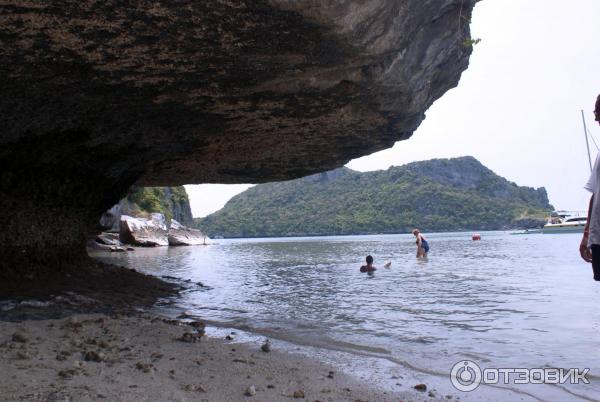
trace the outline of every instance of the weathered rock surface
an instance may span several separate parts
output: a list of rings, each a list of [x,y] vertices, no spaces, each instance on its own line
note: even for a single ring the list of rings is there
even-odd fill
[[[168,232],[168,244],[171,246],[178,246],[199,245],[206,244],[207,236],[205,235],[199,230],[187,227],[180,224],[177,220],[172,219]]]
[[[84,240],[97,232],[97,217],[117,202],[131,185],[173,185],[208,182],[233,183],[290,179],[340,166],[350,159],[392,146],[393,142],[408,138],[424,118],[424,111],[446,91],[457,84],[470,54],[468,23],[475,0],[243,0],[95,2],[41,0],[34,2],[6,0],[0,6],[0,111],[2,130],[0,141],[0,221],[4,222],[0,236],[1,274],[14,273],[33,268],[58,267],[85,257]]]
[[[145,247],[165,246],[169,245],[167,234],[167,227],[162,214],[152,214],[151,219],[135,218],[125,215],[121,216],[119,237],[121,242],[134,245]]]
[[[150,219],[121,215],[118,243],[124,243],[144,247],[167,246],[184,246],[206,244],[207,237],[199,230],[187,227],[172,219],[169,226],[166,225],[164,214],[156,213],[152,213]],[[98,235],[96,240],[101,239],[100,243],[107,244],[112,238],[107,234]]]
[[[132,208],[131,204],[126,200],[121,200],[116,204],[109,209],[104,212],[100,218],[100,225],[103,229],[108,231],[113,232],[119,233],[120,229],[121,215],[134,216],[136,211]]]
[[[95,240],[99,243],[104,245],[113,246],[120,246],[121,244],[120,240],[119,239],[119,235],[115,233],[102,233],[98,235],[97,235]]]

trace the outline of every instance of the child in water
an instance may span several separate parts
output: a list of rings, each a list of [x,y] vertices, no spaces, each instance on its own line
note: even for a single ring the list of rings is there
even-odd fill
[[[360,272],[372,272],[376,270],[376,267],[372,265],[373,263],[373,258],[370,254],[366,257],[366,261],[367,265],[364,265],[360,267]]]

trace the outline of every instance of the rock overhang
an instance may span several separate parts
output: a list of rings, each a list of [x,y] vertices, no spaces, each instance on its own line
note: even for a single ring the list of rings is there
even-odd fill
[[[0,71],[2,132],[0,139],[2,210],[9,225],[0,239],[14,253],[36,251],[25,245],[38,238],[38,247],[63,249],[66,244],[81,244],[81,239],[92,231],[100,214],[118,200],[132,184],[151,185],[258,182],[289,179],[339,167],[351,159],[393,146],[396,141],[409,138],[423,119],[425,110],[449,89],[456,86],[471,54],[468,23],[475,0],[294,0],[126,1],[8,1],[0,5]],[[17,215],[26,228],[8,219]],[[69,228],[79,225],[74,234]]]
[[[390,0],[352,1],[278,0],[260,1],[229,1],[131,2],[126,5],[109,2],[8,2],[4,4],[2,58],[5,128],[0,145],[2,158],[7,160],[14,145],[44,143],[44,154],[32,163],[52,166],[70,160],[74,168],[84,165],[111,179],[130,174],[141,184],[156,185],[211,182],[258,182],[287,179],[336,167],[353,158],[386,148],[412,134],[432,102],[457,83],[467,65],[470,48],[462,43],[469,38],[468,21],[474,0]]]

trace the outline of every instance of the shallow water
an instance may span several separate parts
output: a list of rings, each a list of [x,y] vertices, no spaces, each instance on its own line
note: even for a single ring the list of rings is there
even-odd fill
[[[547,235],[510,235],[504,232],[483,232],[483,241],[473,242],[467,233],[428,234],[431,251],[427,261],[416,261],[413,235],[394,235],[269,239],[215,240],[216,244],[204,247],[139,249],[133,253],[102,255],[103,260],[135,268],[157,275],[167,275],[202,283],[183,294],[176,302],[178,308],[191,311],[212,322],[265,334],[294,343],[350,352],[385,360],[387,368],[395,366],[447,380],[452,364],[465,359],[473,360],[482,367],[527,368],[591,368],[590,385],[509,385],[513,389],[546,400],[599,398],[600,392],[600,328],[600,284],[592,280],[591,266],[585,264],[578,255],[579,234]],[[367,254],[372,254],[379,269],[371,276],[358,271]],[[381,268],[385,260],[393,261],[390,269]],[[467,399],[478,397],[475,390]]]

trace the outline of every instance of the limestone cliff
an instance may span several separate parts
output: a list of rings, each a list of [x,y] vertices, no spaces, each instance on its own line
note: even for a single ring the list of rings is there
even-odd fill
[[[119,232],[119,224],[120,216],[124,215],[147,218],[153,213],[160,213],[164,215],[168,223],[173,219],[186,226],[192,226],[194,222],[187,192],[183,186],[169,187],[145,187],[133,186],[125,197],[104,213],[100,219],[100,224],[102,228],[115,232]]]
[[[131,185],[174,185],[213,182],[260,182],[289,179],[337,167],[352,159],[390,146],[396,141],[408,138],[424,118],[424,111],[446,91],[456,85],[471,53],[468,23],[475,0],[263,0],[150,1],[6,0],[0,4],[0,110],[2,133],[0,137],[0,221],[4,222],[0,238],[3,272],[59,266],[84,256],[84,238],[97,230],[97,217],[125,194]]]

